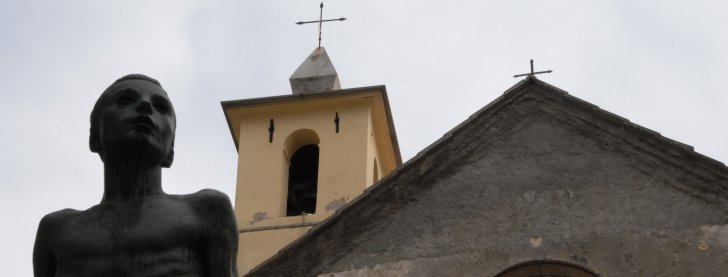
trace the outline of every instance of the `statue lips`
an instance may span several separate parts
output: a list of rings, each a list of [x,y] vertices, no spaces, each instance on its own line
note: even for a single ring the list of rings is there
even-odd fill
[[[136,117],[130,121],[130,125],[131,124],[135,126],[137,130],[147,133],[151,133],[153,131],[157,129],[156,125],[149,117],[145,116],[138,116]]]

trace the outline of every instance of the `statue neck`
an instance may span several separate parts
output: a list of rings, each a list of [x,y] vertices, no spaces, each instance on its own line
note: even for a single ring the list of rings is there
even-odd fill
[[[164,194],[161,185],[161,166],[150,166],[128,161],[105,161],[104,166],[104,193],[102,202],[115,201],[122,201],[142,197],[154,195]]]

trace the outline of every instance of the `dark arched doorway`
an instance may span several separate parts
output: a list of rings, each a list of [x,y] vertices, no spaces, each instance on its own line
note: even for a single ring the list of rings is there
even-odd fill
[[[566,263],[554,261],[534,261],[520,264],[507,269],[495,276],[496,277],[598,277],[598,275],[580,267]]]

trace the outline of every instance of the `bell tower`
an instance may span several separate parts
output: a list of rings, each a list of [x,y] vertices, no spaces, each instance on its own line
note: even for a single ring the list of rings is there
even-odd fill
[[[289,78],[293,94],[251,99],[223,101],[222,106],[233,140],[239,154],[235,203],[235,210],[239,233],[238,267],[241,274],[246,273],[346,205],[379,179],[386,176],[402,163],[385,87],[381,86],[341,89],[338,76],[324,48],[318,46]]]

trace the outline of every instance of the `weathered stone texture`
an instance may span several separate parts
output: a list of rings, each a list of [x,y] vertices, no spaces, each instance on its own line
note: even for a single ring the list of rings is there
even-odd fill
[[[690,147],[674,142],[568,95],[538,80],[528,79],[469,119],[331,219],[260,268],[252,276],[470,276],[493,276],[513,265],[534,260],[552,260],[575,264],[603,276],[724,276],[728,269],[728,171],[724,165],[694,153]]]
[[[323,47],[318,47],[303,62],[292,75],[289,79],[293,94],[302,94],[323,92],[342,89],[341,87],[338,75],[327,53]]]

